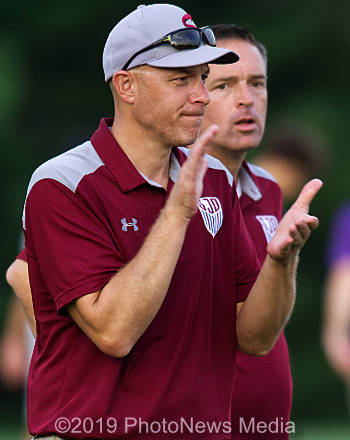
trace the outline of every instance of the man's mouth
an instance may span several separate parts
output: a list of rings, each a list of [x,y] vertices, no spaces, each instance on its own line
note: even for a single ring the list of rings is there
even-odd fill
[[[184,116],[198,118],[203,118],[204,114],[205,113],[183,113],[182,115]]]
[[[246,117],[248,118],[242,118],[238,120],[235,124],[237,125],[241,125],[255,123],[255,120],[252,118]]]
[[[250,131],[254,129],[256,124],[256,122],[254,118],[248,117],[244,117],[235,122],[234,126],[235,125],[240,131]]]

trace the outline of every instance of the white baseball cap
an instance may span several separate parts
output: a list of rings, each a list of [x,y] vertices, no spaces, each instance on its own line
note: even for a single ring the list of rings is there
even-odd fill
[[[166,67],[171,68],[196,66],[207,63],[222,64],[228,64],[236,62],[239,58],[237,54],[231,50],[209,46],[201,41],[199,47],[192,49],[178,50],[170,44],[157,44],[154,48],[152,45],[173,32],[183,29],[196,28],[191,16],[182,9],[176,6],[167,4],[155,4],[153,5],[141,5],[118,23],[109,34],[103,52],[103,66],[106,83],[112,78],[115,72],[124,69],[129,69],[145,64],[156,67]]]

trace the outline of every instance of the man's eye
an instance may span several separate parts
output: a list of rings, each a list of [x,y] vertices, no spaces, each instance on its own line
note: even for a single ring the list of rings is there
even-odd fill
[[[187,79],[187,77],[185,76],[183,77],[179,77],[174,79],[174,81],[181,83],[186,81]]]
[[[225,90],[227,87],[227,83],[221,83],[223,84],[219,84],[216,88],[221,90]]]
[[[252,87],[265,87],[265,85],[264,81],[253,81],[252,85],[254,86]]]

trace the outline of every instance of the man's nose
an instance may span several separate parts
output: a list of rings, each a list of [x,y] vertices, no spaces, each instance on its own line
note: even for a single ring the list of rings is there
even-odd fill
[[[210,100],[208,91],[202,79],[200,79],[197,83],[191,97],[191,101],[194,103],[200,103],[205,106],[209,104]]]
[[[237,85],[235,96],[235,102],[237,107],[248,107],[252,106],[253,102],[253,100],[251,92],[249,86],[245,83],[241,83]]]

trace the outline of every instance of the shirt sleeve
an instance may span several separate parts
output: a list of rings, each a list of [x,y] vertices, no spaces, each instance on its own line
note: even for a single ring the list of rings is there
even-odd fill
[[[25,209],[25,222],[26,250],[29,262],[33,259],[45,287],[53,299],[58,312],[74,299],[101,289],[122,265],[120,253],[116,242],[109,230],[105,219],[91,210],[87,202],[64,185],[54,179],[44,179],[35,184],[27,197]]]
[[[19,259],[25,262],[28,262],[27,255],[25,247],[17,256],[16,259]]]
[[[241,302],[245,300],[249,293],[257,277],[261,267],[257,255],[255,248],[245,224],[236,193],[235,192],[233,206],[235,250],[236,289],[237,288],[236,302]]]
[[[335,214],[331,223],[331,225],[328,242],[326,253],[326,263],[329,269],[338,261],[345,258],[350,258],[350,202],[340,208]]]

